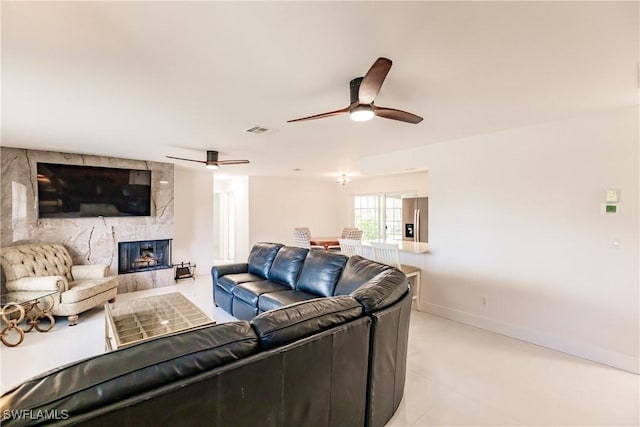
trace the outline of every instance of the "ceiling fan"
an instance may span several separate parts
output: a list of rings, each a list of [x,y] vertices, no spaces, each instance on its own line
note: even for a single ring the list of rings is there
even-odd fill
[[[206,160],[198,160],[167,156],[167,158],[187,161],[203,163],[210,169],[218,169],[219,166],[227,165],[242,164],[248,164],[250,160],[218,160],[218,151],[208,150]]]
[[[293,122],[311,120],[349,113],[353,121],[364,121],[372,119],[375,116],[416,124],[423,120],[423,118],[414,114],[404,111],[390,108],[374,106],[374,101],[380,90],[384,80],[392,65],[392,61],[386,58],[380,57],[373,64],[364,77],[359,77],[350,81],[350,92],[351,102],[349,106],[341,109],[329,112],[296,119],[289,120],[286,122]]]

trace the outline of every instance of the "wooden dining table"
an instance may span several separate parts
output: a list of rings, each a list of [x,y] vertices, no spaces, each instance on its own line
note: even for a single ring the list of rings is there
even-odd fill
[[[322,246],[326,252],[327,250],[328,252],[330,246],[339,246],[339,244],[338,237],[311,237],[310,240],[310,245],[313,246]]]

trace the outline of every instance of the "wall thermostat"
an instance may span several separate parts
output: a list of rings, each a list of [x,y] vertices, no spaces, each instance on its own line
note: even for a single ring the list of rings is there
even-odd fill
[[[601,204],[601,214],[610,215],[617,215],[622,213],[622,203],[616,202],[606,202]]]

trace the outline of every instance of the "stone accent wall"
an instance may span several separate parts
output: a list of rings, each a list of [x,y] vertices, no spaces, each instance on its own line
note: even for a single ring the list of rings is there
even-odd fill
[[[4,247],[20,241],[38,241],[62,243],[70,252],[75,264],[92,264],[97,263],[110,265],[111,274],[118,274],[118,241],[129,241],[173,238],[174,222],[174,164],[87,155],[0,147],[0,246]],[[151,198],[151,217],[71,218],[64,219],[38,218],[36,162],[55,163],[151,170],[152,183]],[[173,284],[173,269],[120,275],[119,293],[128,292]],[[159,182],[168,181],[167,185]]]

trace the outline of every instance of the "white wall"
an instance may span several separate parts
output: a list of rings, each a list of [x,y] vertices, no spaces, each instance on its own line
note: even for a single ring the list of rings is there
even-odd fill
[[[249,209],[250,245],[260,241],[280,242],[286,244],[294,244],[293,228],[299,226],[309,226],[313,235],[320,236],[337,236],[346,224],[338,220],[339,193],[342,189],[334,181],[326,178],[322,179],[282,177],[249,177]]]
[[[638,107],[630,107],[584,117],[457,140],[366,159],[362,162],[366,171],[381,171],[389,167],[427,167],[429,171],[430,221],[430,250],[423,282],[422,305],[433,313],[639,373],[639,200],[639,166]],[[621,188],[624,213],[619,216],[602,215],[599,210],[607,188]],[[489,297],[487,308],[480,303],[483,296]]]
[[[176,168],[174,184],[174,209],[175,221],[174,225],[173,258],[173,263],[189,261],[196,264],[196,274],[209,274],[210,269],[214,262],[213,241],[214,237],[213,226],[213,176],[211,172],[198,172]]]

